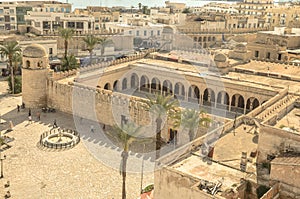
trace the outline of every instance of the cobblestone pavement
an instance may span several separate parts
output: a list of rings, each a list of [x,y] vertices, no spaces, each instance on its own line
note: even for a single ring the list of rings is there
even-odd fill
[[[74,128],[73,120],[72,116],[60,112],[54,113],[41,113],[41,122],[35,122],[29,125],[27,120],[28,110],[26,109],[18,113],[16,109],[16,105],[21,103],[21,97],[13,97],[2,94],[6,92],[3,81],[0,81],[0,109],[3,119],[14,122],[14,130],[4,135],[15,138],[10,144],[12,147],[1,152],[8,157],[4,161],[4,178],[0,179],[0,198],[4,196],[5,192],[9,190],[13,198],[21,199],[26,198],[34,199],[37,198],[61,198],[65,199],[70,198],[94,198],[113,199],[121,198],[122,179],[119,171],[103,164],[86,148],[85,142],[89,142],[89,139],[84,140],[72,149],[59,151],[41,149],[38,145],[40,135],[45,131],[50,129],[55,118],[59,126],[70,128]],[[127,173],[127,198],[138,198],[140,189],[141,173]],[[153,172],[144,173],[143,186],[153,183]],[[4,134],[7,124],[1,124],[2,132]],[[36,119],[35,114],[40,110],[32,110],[33,119]],[[10,187],[4,189],[4,185],[9,179]],[[114,149],[106,148],[107,152]]]

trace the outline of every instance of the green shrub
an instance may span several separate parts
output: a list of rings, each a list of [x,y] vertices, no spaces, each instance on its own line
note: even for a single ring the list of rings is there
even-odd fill
[[[281,129],[285,127],[286,127],[286,126],[282,124],[278,127],[281,128]]]
[[[149,185],[142,190],[142,193],[146,193],[152,191],[154,189],[154,185],[152,184]]]
[[[14,76],[14,90],[15,90],[14,94],[17,94],[22,92],[22,80],[21,76]],[[10,76],[7,78],[9,89],[12,93],[12,89],[11,78]]]

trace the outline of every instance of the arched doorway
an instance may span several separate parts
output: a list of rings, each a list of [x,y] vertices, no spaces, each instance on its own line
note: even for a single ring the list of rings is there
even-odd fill
[[[111,90],[111,86],[110,83],[106,83],[104,87],[104,89],[109,90]]]
[[[154,93],[160,93],[161,89],[161,87],[160,80],[157,78],[153,78],[151,82],[151,92]]]
[[[128,89],[127,88],[127,78],[124,78],[122,81],[122,90]]]
[[[178,99],[184,100],[185,98],[185,88],[183,84],[179,82],[175,84],[175,87],[174,91],[175,95],[177,98]]]
[[[118,91],[119,82],[120,81],[116,80],[113,85],[113,91]]]
[[[172,84],[169,80],[165,80],[163,83],[163,94],[166,95],[171,94],[171,96],[173,92],[172,89]]]
[[[194,102],[199,103],[200,96],[200,92],[199,88],[195,85],[193,85],[189,87],[188,97],[188,101],[190,102]]]
[[[215,103],[215,93],[212,89],[208,88],[207,87],[204,91],[203,98],[203,105],[211,106],[211,105]]]
[[[140,85],[140,90],[142,91],[149,92],[150,85],[149,82],[149,78],[147,76],[143,75],[141,78]]]
[[[217,108],[219,108],[229,110],[229,96],[227,92],[225,91],[221,91],[218,93],[217,100]]]
[[[139,83],[139,79],[136,73],[133,73],[131,76],[131,80],[130,84],[131,88],[135,89],[138,88]]]

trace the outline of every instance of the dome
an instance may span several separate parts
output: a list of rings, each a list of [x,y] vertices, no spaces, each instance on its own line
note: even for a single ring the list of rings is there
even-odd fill
[[[47,56],[47,53],[45,49],[42,45],[37,44],[33,44],[28,46],[24,49],[23,54],[23,56],[28,57],[35,58],[39,58]]]
[[[219,62],[226,62],[227,60],[227,56],[222,53],[219,53],[215,55],[214,60],[214,61]]]
[[[241,43],[240,43],[236,45],[234,49],[234,51],[239,52],[247,52],[247,48],[246,45],[245,45]]]
[[[164,27],[162,33],[165,34],[173,34],[174,32],[173,28],[169,26],[165,26],[167,27]]]

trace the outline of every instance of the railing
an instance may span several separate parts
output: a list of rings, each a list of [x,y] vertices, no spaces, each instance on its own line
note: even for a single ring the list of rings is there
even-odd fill
[[[72,148],[80,142],[80,135],[77,131],[69,129],[58,129],[56,133],[56,129],[52,129],[52,130],[44,132],[40,137],[40,141],[39,142],[41,146],[54,149]],[[60,133],[65,137],[69,137],[71,140],[71,141],[63,143],[59,143],[49,142],[48,139],[49,138],[56,136],[58,137]]]

